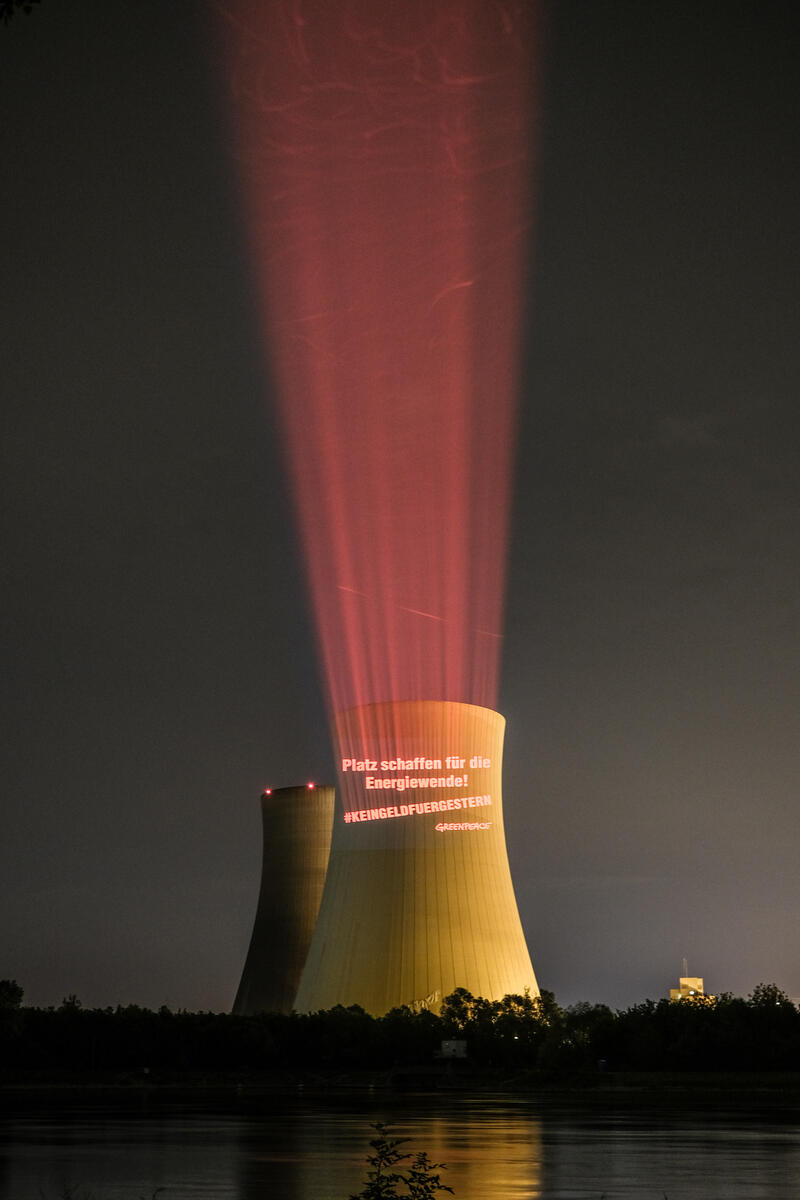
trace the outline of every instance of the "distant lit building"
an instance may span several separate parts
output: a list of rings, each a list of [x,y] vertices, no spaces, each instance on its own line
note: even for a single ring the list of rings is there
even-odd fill
[[[705,996],[704,989],[704,980],[700,977],[681,976],[679,980],[679,984],[677,988],[671,988],[669,998],[671,1001],[690,1000],[701,996]]]

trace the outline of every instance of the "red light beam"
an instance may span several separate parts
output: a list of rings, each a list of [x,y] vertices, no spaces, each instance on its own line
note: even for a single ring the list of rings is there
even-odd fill
[[[530,214],[536,4],[479,0],[354,0],[337,5],[325,0],[228,0],[217,5],[227,44],[234,130],[262,316],[263,337],[278,389],[278,401],[331,707],[335,711],[376,701],[435,697],[493,707],[496,701],[519,351],[521,298]]]

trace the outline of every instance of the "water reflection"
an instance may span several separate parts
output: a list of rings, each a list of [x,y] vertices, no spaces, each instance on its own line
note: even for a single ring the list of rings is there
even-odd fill
[[[455,1190],[455,1200],[601,1200],[661,1200],[665,1193],[672,1200],[796,1200],[800,1193],[800,1127],[797,1110],[756,1113],[710,1107],[691,1111],[666,1099],[648,1106],[612,1097],[566,1103],[550,1097],[512,1099],[455,1095],[389,1097],[377,1093],[372,1097],[230,1097],[217,1101],[160,1094],[143,1106],[81,1106],[74,1100],[0,1116],[0,1200],[58,1200],[71,1187],[77,1200],[138,1200],[163,1187],[162,1200],[344,1200],[363,1186],[371,1123],[382,1121],[408,1140],[407,1150],[426,1150],[432,1159],[448,1164],[442,1178]]]
[[[541,1196],[542,1133],[540,1121],[528,1111],[498,1105],[488,1109],[485,1104],[452,1110],[428,1120],[418,1119],[412,1132],[413,1144],[424,1146],[436,1160],[448,1164],[445,1180],[463,1200],[484,1200],[488,1195],[500,1200],[532,1200]]]
[[[164,1189],[163,1200],[179,1196],[188,1200],[212,1197],[216,1200],[235,1200],[236,1125],[229,1119],[198,1113],[180,1116],[161,1112],[102,1112],[67,1108],[63,1111],[0,1121],[0,1160],[5,1160],[7,1174],[0,1195],[4,1200],[129,1200],[150,1197],[159,1187]]]
[[[704,1200],[710,1197],[729,1200],[792,1200],[800,1194],[800,1127],[796,1111],[790,1114],[772,1113],[771,1119],[745,1112],[717,1112],[712,1109],[682,1110],[680,1099],[672,1107],[663,1103],[637,1110],[629,1105],[603,1115],[563,1113],[547,1124],[543,1147],[543,1172],[547,1182],[546,1197],[605,1197],[609,1200],[631,1200],[635,1198]]]
[[[243,1126],[240,1143],[239,1194],[242,1200],[267,1200],[271,1196],[290,1197],[294,1200],[341,1200],[361,1188],[365,1177],[372,1123],[379,1121],[390,1126],[394,1137],[410,1139],[402,1150],[413,1153],[424,1149],[433,1161],[445,1164],[441,1179],[454,1189],[457,1200],[534,1200],[541,1196],[541,1122],[529,1112],[483,1101],[476,1105],[439,1100],[432,1110],[428,1099],[421,1099],[417,1108],[380,1107],[359,1113],[321,1108],[303,1113],[267,1112]]]

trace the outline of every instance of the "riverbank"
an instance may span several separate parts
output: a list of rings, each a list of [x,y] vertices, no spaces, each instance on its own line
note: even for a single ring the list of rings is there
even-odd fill
[[[727,1107],[747,1106],[755,1103],[800,1106],[800,1072],[601,1072],[560,1076],[538,1071],[481,1070],[419,1067],[386,1071],[225,1074],[190,1072],[156,1075],[149,1072],[134,1073],[6,1075],[0,1078],[0,1110],[58,1100],[63,1105],[99,1103],[103,1098],[115,1103],[155,1101],[179,1102],[183,1099],[235,1108],[279,1095],[297,1101],[303,1098],[365,1100],[378,1096],[401,1098],[451,1093],[469,1096],[557,1100],[607,1103],[612,1098],[618,1103],[712,1104],[724,1100]]]

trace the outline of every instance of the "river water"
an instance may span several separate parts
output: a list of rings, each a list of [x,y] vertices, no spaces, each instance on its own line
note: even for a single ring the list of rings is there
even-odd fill
[[[383,1095],[305,1097],[295,1092],[285,1097],[248,1095],[224,1102],[148,1095],[85,1104],[67,1093],[65,1103],[52,1094],[47,1102],[6,1104],[0,1118],[0,1198],[10,1200],[149,1200],[158,1189],[159,1200],[343,1200],[362,1188],[371,1122],[388,1122],[396,1135],[411,1139],[405,1149],[422,1149],[447,1166],[442,1175],[459,1200],[646,1200],[797,1200],[800,1196],[800,1112],[793,1105],[714,1102],[699,1106],[680,1093],[655,1103],[633,1097],[595,1096],[587,1100],[451,1094],[392,1097]]]

